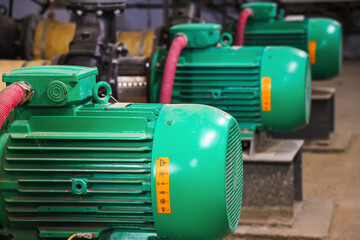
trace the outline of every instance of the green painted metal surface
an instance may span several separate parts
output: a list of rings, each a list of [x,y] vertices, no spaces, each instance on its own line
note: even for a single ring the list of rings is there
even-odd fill
[[[240,136],[236,120],[228,114],[212,107],[200,105],[127,104],[93,103],[92,89],[96,88],[95,81],[96,70],[83,67],[64,67],[44,66],[13,71],[3,79],[9,83],[19,80],[25,80],[34,86],[35,93],[39,92],[33,103],[17,107],[12,118],[1,128],[0,143],[1,157],[0,166],[0,236],[11,236],[16,240],[65,239],[78,232],[90,232],[99,240],[143,239],[221,239],[233,231],[238,222],[241,204],[242,184],[242,157]],[[168,157],[170,162],[169,169],[169,185],[171,213],[158,213],[157,204],[156,183],[157,176],[156,163],[159,157]],[[67,97],[66,104],[59,101],[47,101],[46,88],[55,80],[61,82],[70,91],[80,88],[79,94]],[[63,72],[71,72],[71,77]]]
[[[342,61],[342,27],[340,23],[334,20],[326,18],[309,18],[307,24],[308,22],[308,27],[307,42],[314,41],[316,42],[316,49],[315,64],[312,64],[313,79],[328,79],[338,75],[341,71]]]
[[[264,19],[275,18],[277,15],[277,4],[273,2],[256,2],[254,3],[248,3],[242,4],[242,9],[249,8],[251,8],[253,11],[253,15],[252,17],[256,19]]]
[[[311,75],[308,57],[306,53],[297,49],[289,47],[266,47],[262,57],[260,77],[269,77],[274,81],[271,81],[271,111],[261,111],[261,118],[263,126],[271,126],[272,130],[291,131],[303,127],[309,123],[311,106]]]
[[[206,48],[197,48],[184,49],[179,58],[176,72],[172,99],[172,103],[194,103],[211,105],[229,113],[236,118],[242,130],[248,129],[252,132],[259,130],[291,131],[305,126],[309,122],[311,90],[311,79],[308,58],[306,52],[290,47],[230,47],[226,46],[220,47],[215,44]],[[151,83],[151,99],[154,103],[158,101],[163,72],[167,54],[167,50],[163,48],[154,55],[152,68]],[[265,76],[271,78],[271,111],[263,111],[262,102],[263,92],[262,80]]]
[[[254,2],[242,5],[242,9],[247,8],[253,9],[254,15],[248,19],[245,31],[244,42],[244,46],[290,46],[295,47],[307,52],[314,58],[314,62],[311,63],[313,79],[324,80],[337,76],[341,72],[342,54],[342,28],[340,23],[332,19],[326,18],[306,18],[302,20],[285,20],[281,11],[277,18],[277,3]],[[314,41],[316,44],[313,54],[309,48],[309,41]]]
[[[41,106],[44,107],[60,107],[68,105],[81,103],[91,96],[92,92],[92,88],[95,81],[95,77],[98,72],[96,68],[90,69],[83,69],[82,67],[72,66],[52,66],[45,68],[42,66],[35,66],[33,67],[21,68],[3,75],[3,82],[10,84],[21,80],[31,82],[32,87],[37,90],[34,94],[31,100],[26,106],[37,107]],[[48,72],[50,68],[52,72]],[[48,80],[52,78],[52,82]]]
[[[204,48],[213,45],[217,43],[220,37],[221,30],[221,26],[216,24],[196,23],[192,24],[181,24],[173,26],[170,30],[170,39],[173,40],[178,33],[182,33],[186,35],[188,42],[185,48]]]
[[[169,156],[174,167],[169,181],[173,183],[170,196],[172,206],[177,210],[170,215],[159,213],[155,210],[157,204],[153,205],[155,226],[160,236],[170,236],[174,239],[220,239],[235,230],[238,222],[239,211],[238,204],[241,204],[242,191],[239,187],[242,176],[241,142],[238,126],[234,118],[218,109],[201,106],[194,108],[190,105],[165,105],[165,111],[160,113],[158,121],[163,123],[160,127],[159,122],[155,134],[159,141],[154,143],[153,154],[159,156]],[[213,119],[217,123],[215,128],[208,124],[205,119],[196,121],[194,117],[198,112],[202,112],[209,119]],[[211,159],[218,159],[226,157],[227,161],[214,161]],[[153,183],[152,188],[153,199],[155,192]],[[169,135],[175,136],[171,139],[167,139]],[[226,171],[217,171],[217,169],[226,169]],[[221,236],[220,232],[227,232]],[[223,122],[227,124],[225,128]],[[182,138],[177,137],[181,134]]]

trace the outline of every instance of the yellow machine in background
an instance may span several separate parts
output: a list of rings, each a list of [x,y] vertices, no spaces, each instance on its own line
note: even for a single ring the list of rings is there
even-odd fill
[[[63,22],[59,22],[55,20],[43,19],[37,24],[34,40],[34,47],[33,51],[34,59],[46,59],[51,60],[55,55],[67,53],[69,50],[69,45],[73,38],[75,31],[75,24]],[[129,52],[132,56],[144,56],[149,57],[152,53],[154,42],[154,31],[145,32],[141,31],[130,31],[126,32],[117,32],[118,41],[123,43],[126,45]]]
[[[29,66],[50,65],[54,56],[67,53],[69,50],[69,45],[74,36],[76,26],[72,23],[64,22],[60,22],[53,19],[43,19],[36,22],[36,26],[32,35],[30,36],[34,36],[33,43],[29,45],[33,47],[32,51],[34,60],[0,60],[0,91],[6,86],[2,81],[2,74],[6,73],[18,68]],[[118,41],[123,43],[126,45],[129,52],[132,56],[142,56],[149,57],[153,50],[155,32],[153,31],[146,32],[138,31],[128,31],[126,32],[117,32],[117,37]]]
[[[151,54],[153,50],[154,45],[155,33],[154,31],[145,32],[141,31],[128,31],[126,32],[117,32],[117,37],[118,41],[123,43],[127,45],[127,48],[129,52],[132,56],[143,56],[147,57],[151,56]]]
[[[51,60],[55,55],[60,54],[67,53],[69,50],[69,44],[73,38],[75,31],[75,24],[63,22],[59,22],[54,20],[43,19],[37,24],[36,28],[34,40],[34,47],[33,51],[34,59],[46,59]]]

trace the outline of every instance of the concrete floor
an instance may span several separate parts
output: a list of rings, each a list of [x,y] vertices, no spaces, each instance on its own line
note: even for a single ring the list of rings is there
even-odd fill
[[[346,151],[342,153],[317,153],[305,152],[303,155],[303,188],[305,197],[321,196],[333,198],[335,203],[334,216],[330,234],[330,240],[360,240],[360,60],[344,61],[342,74],[331,81],[320,82],[314,82],[312,86],[327,86],[336,88],[335,103],[336,107],[335,112],[335,132],[351,131],[353,135],[351,143]]]

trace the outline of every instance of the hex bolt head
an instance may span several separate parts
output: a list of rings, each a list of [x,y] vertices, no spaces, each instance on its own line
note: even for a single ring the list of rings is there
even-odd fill
[[[97,17],[98,15],[99,17],[103,15],[103,11],[101,10],[97,10],[96,13]]]
[[[83,15],[83,11],[81,10],[76,10],[76,14],[79,16],[82,16]]]

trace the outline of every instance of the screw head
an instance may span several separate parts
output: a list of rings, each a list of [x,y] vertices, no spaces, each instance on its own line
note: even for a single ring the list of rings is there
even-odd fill
[[[76,13],[78,16],[82,16],[83,15],[83,11],[81,10],[77,10]]]
[[[103,15],[103,11],[101,10],[97,10],[96,13],[97,16],[102,16]]]

